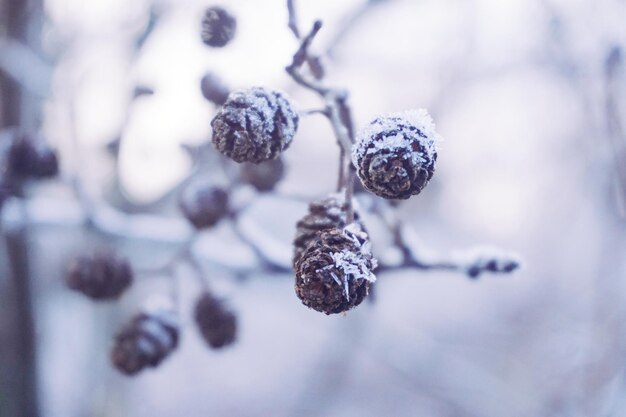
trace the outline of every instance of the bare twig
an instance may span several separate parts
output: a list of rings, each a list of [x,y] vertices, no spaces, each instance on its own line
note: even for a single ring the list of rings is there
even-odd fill
[[[301,73],[302,66],[310,58],[309,47],[322,26],[322,22],[317,20],[310,31],[302,40],[298,49],[293,56],[292,63],[286,67],[286,71],[297,83],[306,88],[317,93],[325,101],[327,113],[338,144],[341,149],[340,153],[342,160],[339,172],[339,189],[345,191],[347,222],[351,223],[354,218],[352,199],[353,199],[353,167],[350,161],[351,150],[354,139],[353,125],[350,108],[347,103],[348,93],[342,89],[327,87],[319,80],[309,78]],[[295,17],[290,17],[290,22],[295,22]],[[293,11],[293,3],[289,12]]]
[[[443,258],[427,253],[429,252],[420,241],[413,229],[406,224],[400,221],[386,201],[377,201],[372,210],[388,227],[393,236],[394,245],[399,249],[402,255],[400,261],[392,264],[382,264],[378,271],[387,271],[396,269],[413,268],[428,271],[438,270],[442,271],[459,272],[465,274],[471,278],[479,278],[483,273],[506,274],[511,273],[519,268],[521,263],[516,255],[508,253],[496,248],[477,248],[461,251],[457,254]]]
[[[287,0],[288,18],[288,25],[289,29],[293,32],[294,36],[298,39],[300,38],[300,34],[297,19],[297,15],[295,9],[294,0]]]

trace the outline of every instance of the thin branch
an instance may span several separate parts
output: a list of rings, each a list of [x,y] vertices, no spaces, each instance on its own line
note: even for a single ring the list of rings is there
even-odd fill
[[[287,0],[288,18],[288,26],[289,28],[297,39],[300,39],[300,34],[294,2],[293,0]]]
[[[399,219],[386,201],[377,201],[372,210],[387,226],[392,234],[394,244],[400,251],[402,256],[399,262],[381,265],[378,272],[409,268],[414,268],[426,271],[432,271],[436,270],[462,273],[473,279],[478,279],[483,273],[508,274],[513,272],[521,266],[521,262],[515,254],[509,253],[496,248],[480,247],[462,251],[444,258],[431,254],[423,245],[412,228]]]
[[[326,102],[326,110],[333,130],[341,150],[340,154],[342,159],[338,180],[340,191],[344,189],[345,193],[347,220],[349,224],[354,218],[352,199],[353,199],[353,181],[354,169],[350,161],[351,152],[354,141],[354,126],[351,115],[351,111],[347,102],[348,92],[342,89],[326,87],[320,80],[308,78],[300,72],[303,65],[310,58],[309,47],[322,26],[322,22],[316,19],[310,32],[302,39],[299,47],[293,56],[292,63],[286,67],[286,71],[297,83],[306,88],[317,93]]]

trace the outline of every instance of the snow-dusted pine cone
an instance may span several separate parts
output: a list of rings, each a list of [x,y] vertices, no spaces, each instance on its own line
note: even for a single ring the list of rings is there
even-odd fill
[[[179,205],[185,217],[198,229],[208,228],[213,226],[228,214],[229,206],[228,202],[229,200],[228,193],[222,188],[207,180],[201,180],[192,183],[183,190],[179,199]]]
[[[354,224],[343,229],[332,229],[320,232],[318,240],[310,244],[295,264],[296,277],[295,290],[302,303],[308,307],[327,314],[332,314],[344,312],[360,304],[367,295],[371,283],[375,281],[375,276],[373,272],[377,265],[376,259],[372,257],[371,248],[367,234],[355,228]]]
[[[97,250],[93,254],[81,256],[74,260],[69,266],[66,276],[66,282],[69,288],[78,291],[95,300],[101,300],[116,299],[131,285],[133,278],[133,273],[130,265],[126,258],[121,257],[109,250]]]
[[[24,134],[16,136],[9,150],[8,160],[9,170],[10,174],[23,177],[46,178],[56,176],[59,168],[56,154],[49,145],[40,139]]]
[[[353,148],[352,159],[364,187],[378,196],[389,199],[407,199],[413,195],[419,194],[433,176],[437,155],[436,144],[439,138],[431,118],[424,109],[392,114],[375,119],[357,135],[357,141]]]
[[[111,359],[114,366],[121,372],[127,375],[133,375],[147,367],[156,367],[177,347],[179,336],[179,325],[176,315],[171,309],[161,308],[153,311],[140,313],[133,317],[131,321],[122,328],[115,338],[113,349],[111,353]]]
[[[281,157],[256,164],[247,162],[240,165],[240,177],[242,181],[253,186],[257,191],[264,192],[273,190],[276,185],[283,177],[285,168]]]
[[[224,83],[216,74],[212,73],[206,73],[201,80],[201,91],[205,99],[217,105],[223,105],[226,101],[228,97],[229,93],[229,89]]]
[[[221,300],[216,298],[211,294],[206,292],[201,295],[196,304],[194,314],[196,323],[201,334],[205,341],[213,348],[217,349],[231,344],[236,340],[237,324],[237,319],[234,313],[227,308]]]
[[[344,194],[332,194],[324,198],[310,203],[309,206],[309,213],[296,223],[296,235],[294,239],[294,254],[293,259],[294,265],[310,243],[316,241],[319,237],[319,233],[325,230],[336,228],[341,229],[347,226],[346,219],[347,215]],[[357,208],[353,208],[355,228],[357,227],[362,231],[367,232],[361,220]]]
[[[223,154],[237,162],[249,162],[258,163],[263,161],[277,158],[281,152],[288,148],[295,135],[299,120],[298,116],[287,99],[282,93],[259,87],[254,87],[250,89],[232,92],[225,103],[219,110],[211,123],[213,131],[212,143]]]
[[[206,9],[202,21],[201,39],[207,45],[213,47],[222,47],[229,43],[233,38],[235,36],[237,24],[236,19],[227,11],[223,8],[218,6],[214,6]]]

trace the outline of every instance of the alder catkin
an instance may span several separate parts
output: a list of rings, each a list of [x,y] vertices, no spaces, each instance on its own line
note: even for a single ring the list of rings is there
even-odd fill
[[[367,234],[351,226],[341,229],[334,228],[320,232],[318,238],[307,247],[295,264],[296,277],[295,284],[295,292],[305,306],[327,314],[334,314],[344,312],[360,304],[368,294],[370,284],[376,280],[373,271],[377,265],[376,259],[372,256],[370,243]]]
[[[250,162],[257,163],[277,158],[285,150],[289,147],[295,135],[299,120],[298,116],[283,93],[259,87],[254,87],[247,90],[239,90],[231,93],[225,103],[218,111],[211,123],[213,131],[212,141],[216,149],[226,156],[237,162]]]
[[[358,133],[356,142],[353,148],[352,159],[364,188],[379,196],[388,199],[406,199],[421,192],[433,176],[437,157],[436,145],[439,137],[435,131],[433,121],[425,110],[417,110],[387,115],[375,119],[364,129]]]
[[[115,368],[127,375],[134,375],[148,367],[156,367],[178,347],[179,333],[179,325],[176,315],[171,309],[162,308],[147,312],[142,312],[134,316],[120,331],[116,336],[111,354],[111,360]]]
[[[237,20],[225,9],[218,6],[214,6],[206,9],[203,16],[201,26],[201,38],[204,44],[208,46],[219,48],[223,47],[229,43],[235,36],[237,27]]]
[[[235,341],[237,330],[237,319],[234,313],[227,308],[223,301],[206,292],[201,295],[196,303],[194,314],[195,321],[202,336],[208,345],[215,349],[221,348],[231,344]]]
[[[85,295],[95,300],[106,300],[118,298],[131,284],[133,280],[133,273],[130,264],[126,258],[116,255],[113,251],[106,249],[100,249],[91,254],[80,256],[70,263],[66,275],[66,283],[68,287]]]

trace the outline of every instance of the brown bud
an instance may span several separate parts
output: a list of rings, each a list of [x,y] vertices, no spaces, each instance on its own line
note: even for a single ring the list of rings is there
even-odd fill
[[[237,326],[237,319],[234,313],[227,309],[223,302],[207,292],[201,295],[196,304],[195,309],[195,321],[202,336],[207,343],[213,348],[217,349],[231,344],[236,340]]]
[[[112,251],[101,249],[90,255],[80,256],[71,263],[67,271],[66,278],[66,282],[69,288],[78,291],[95,300],[101,300],[116,299],[131,285],[133,278],[133,274],[130,265],[126,259],[115,255]]]

